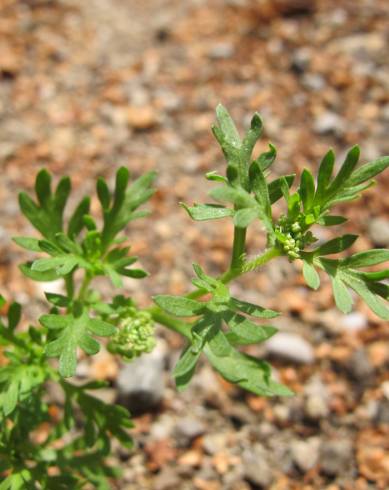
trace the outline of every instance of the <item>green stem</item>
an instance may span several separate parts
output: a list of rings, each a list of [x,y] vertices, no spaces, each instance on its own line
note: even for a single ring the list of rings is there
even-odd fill
[[[190,341],[192,337],[190,330],[191,325],[187,322],[174,318],[164,312],[157,306],[153,306],[146,310],[151,314],[154,321],[165,326],[170,329],[179,333],[185,337]]]
[[[90,283],[92,279],[92,275],[91,277],[87,272],[84,277],[81,285],[79,290],[78,297],[78,301],[82,302],[84,299]]]
[[[74,284],[73,273],[70,273],[64,277],[67,295],[69,298],[73,298],[74,294]]]
[[[261,255],[251,261],[247,262],[239,268],[232,269],[231,268],[218,278],[225,284],[227,284],[232,280],[237,277],[264,265],[274,258],[281,255],[281,252],[278,248],[274,247],[267,250]],[[191,325],[184,321],[178,320],[163,312],[157,305],[147,310],[152,314],[155,321],[181,334],[190,340],[191,338],[190,329]],[[187,298],[192,299],[196,299],[208,293],[203,289],[198,289],[186,295]]]
[[[230,266],[230,270],[239,269],[242,263],[242,257],[244,254],[245,250],[246,232],[246,228],[242,228],[234,227],[234,236],[232,254]]]
[[[280,249],[276,247],[272,247],[267,250],[261,255],[250,261],[246,262],[243,266],[241,270],[241,274],[243,274],[252,271],[257,268],[262,266],[268,262],[272,259],[281,255],[282,253]]]

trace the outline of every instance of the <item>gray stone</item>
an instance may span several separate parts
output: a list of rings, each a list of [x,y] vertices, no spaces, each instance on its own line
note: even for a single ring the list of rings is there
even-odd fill
[[[225,433],[212,433],[204,436],[203,441],[203,447],[204,451],[211,455],[213,455],[221,451],[226,448],[227,444],[228,435]]]
[[[156,440],[160,440],[165,439],[171,437],[174,431],[176,423],[175,418],[171,414],[167,413],[162,413],[157,419],[151,426],[150,431],[150,435],[151,439]]]
[[[197,437],[201,435],[206,431],[206,427],[202,422],[197,419],[193,417],[184,417],[178,421],[175,430],[176,440],[177,444],[184,447],[190,445],[191,441]]]
[[[326,83],[324,78],[321,75],[312,73],[306,73],[302,78],[302,85],[306,88],[313,91],[317,91],[321,90],[325,87]]]
[[[296,440],[291,443],[291,452],[294,464],[303,472],[306,472],[313,468],[317,464],[319,457],[320,440],[316,437],[312,437],[304,441],[300,441]]]
[[[381,218],[374,218],[369,221],[368,230],[371,239],[375,245],[380,247],[389,246],[389,220]]]
[[[226,42],[216,43],[210,50],[209,53],[209,57],[213,59],[227,59],[231,57],[234,53],[235,51],[233,44]]]
[[[251,483],[260,487],[266,489],[272,484],[274,478],[270,463],[267,458],[267,451],[261,444],[257,443],[252,448],[244,450],[242,460],[244,478]]]
[[[304,411],[307,416],[313,420],[317,420],[326,417],[329,413],[329,396],[327,388],[318,376],[312,376],[305,386],[304,391],[305,398],[304,403]]]
[[[161,402],[165,387],[164,373],[166,345],[160,340],[156,348],[149,354],[144,354],[130,364],[124,366],[121,370],[117,379],[118,397],[118,401],[129,409],[133,413],[137,414],[146,412],[154,408]]]
[[[266,342],[266,349],[268,353],[281,358],[305,364],[310,364],[314,362],[314,351],[312,345],[306,340],[297,334],[285,332],[280,332]]]
[[[308,67],[311,59],[311,53],[309,49],[310,48],[304,47],[303,48],[297,49],[292,55],[292,62],[291,66],[294,71],[299,74],[300,74],[306,71],[307,67]]]
[[[350,468],[353,458],[353,450],[351,441],[343,438],[336,439],[338,440],[327,441],[322,444],[320,451],[320,464],[322,472],[329,476],[344,475]]]
[[[180,483],[180,479],[176,473],[173,468],[165,467],[156,477],[153,484],[153,488],[156,490],[174,490],[179,488]]]
[[[345,127],[343,119],[334,112],[327,111],[317,116],[314,122],[314,131],[321,135],[328,134],[341,135],[344,131]]]
[[[354,312],[344,315],[341,321],[341,325],[345,331],[351,333],[355,333],[365,329],[368,325],[368,321],[366,316],[359,312]]]
[[[378,404],[376,418],[376,423],[385,425],[389,423],[389,400],[387,399],[382,399]]]
[[[347,367],[350,377],[359,383],[363,385],[369,384],[374,374],[374,368],[365,349],[361,348],[353,353],[348,362]]]

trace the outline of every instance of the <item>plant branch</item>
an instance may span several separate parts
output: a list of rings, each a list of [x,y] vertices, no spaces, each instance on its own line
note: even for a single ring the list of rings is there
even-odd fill
[[[81,303],[84,300],[85,296],[92,278],[87,272],[84,277],[81,285],[79,291],[78,295],[78,299]]]
[[[174,318],[164,312],[158,306],[154,306],[146,309],[152,316],[153,320],[182,335],[189,340],[193,339],[192,338],[190,327],[191,327],[190,323]]]
[[[245,252],[246,228],[242,228],[234,227],[234,238],[232,252],[231,262],[230,266],[230,270],[239,269],[242,264],[242,258]]]

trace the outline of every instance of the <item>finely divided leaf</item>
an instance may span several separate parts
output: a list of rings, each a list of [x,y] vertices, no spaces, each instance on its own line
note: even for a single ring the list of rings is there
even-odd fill
[[[346,234],[340,237],[331,240],[325,243],[318,248],[314,250],[315,257],[316,256],[328,255],[341,252],[351,247],[358,237],[357,235]]]
[[[222,206],[211,204],[195,204],[194,206],[190,207],[183,203],[180,203],[182,207],[186,210],[191,218],[198,221],[218,219],[234,215],[234,210],[226,208]]]
[[[314,179],[311,173],[306,169],[304,169],[301,176],[300,185],[299,191],[304,210],[307,213],[311,208],[313,204],[315,192],[315,186]]]
[[[90,334],[94,334],[100,336],[111,336],[116,330],[114,326],[100,320],[89,318],[88,314],[84,311],[80,316],[66,315],[58,315],[52,314],[48,315],[44,315],[39,319],[42,325],[51,330],[60,331],[58,337],[47,344],[46,349],[46,355],[50,357],[59,357],[59,372],[64,377],[69,377],[75,374],[77,362],[77,348],[79,347],[90,355],[96,354],[100,348],[99,344],[92,338]]]
[[[385,156],[361,166],[352,174],[348,182],[348,186],[356,186],[374,177],[389,167],[389,156]]]
[[[305,260],[303,262],[303,273],[305,281],[308,285],[310,287],[315,290],[319,288],[320,284],[320,279],[319,275],[313,265]]]
[[[230,330],[226,333],[226,337],[232,345],[248,345],[262,342],[274,335],[277,331],[276,327],[269,326],[257,325],[243,316],[232,312],[227,312],[223,314],[223,318],[229,327]]]
[[[159,295],[153,297],[154,302],[163,309],[169,313],[178,316],[188,317],[197,315],[204,307],[206,305],[200,302],[183,297],[166,295]]]
[[[229,304],[233,310],[237,310],[242,312],[248,315],[258,318],[264,318],[268,319],[278,317],[279,313],[273,310],[263,308],[263,307],[231,297],[229,303]]]
[[[350,293],[347,288],[339,277],[335,276],[336,277],[331,277],[333,292],[336,304],[339,309],[345,314],[349,313],[352,309],[353,302]]]
[[[389,250],[383,249],[373,249],[371,250],[357,253],[347,258],[342,261],[342,267],[353,268],[367,267],[389,261]]]

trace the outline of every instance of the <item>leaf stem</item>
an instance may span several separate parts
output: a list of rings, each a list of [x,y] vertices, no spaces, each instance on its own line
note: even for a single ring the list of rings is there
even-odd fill
[[[231,268],[218,278],[225,284],[227,284],[233,279],[264,265],[274,258],[281,255],[281,251],[275,247],[271,247],[262,254],[238,268]],[[147,310],[151,313],[154,320],[170,329],[179,333],[190,340],[191,338],[190,327],[191,327],[190,323],[180,320],[178,320],[165,313],[157,306],[153,306]],[[203,289],[198,289],[186,295],[187,298],[196,299],[208,293]]]
[[[73,273],[70,273],[64,277],[65,285],[67,294],[69,298],[73,298],[74,294],[74,284]]]
[[[81,285],[79,290],[78,297],[78,301],[82,302],[84,299],[90,283],[93,277],[86,273],[84,277]]]
[[[231,262],[230,266],[230,270],[239,269],[242,264],[242,256],[244,255],[245,249],[246,232],[246,228],[242,228],[234,227],[234,238],[232,252]]]
[[[190,323],[172,317],[164,312],[158,306],[154,306],[146,309],[152,316],[153,320],[182,335],[189,340],[193,339],[192,338],[190,327],[191,327]]]
[[[258,256],[254,259],[245,263],[241,270],[241,274],[243,274],[252,271],[257,268],[262,266],[268,262],[272,259],[281,255],[282,253],[280,249],[276,247],[272,247],[267,250],[261,255]]]

